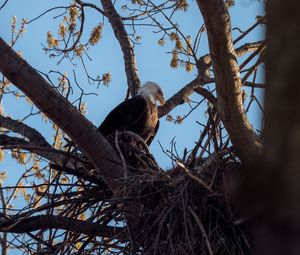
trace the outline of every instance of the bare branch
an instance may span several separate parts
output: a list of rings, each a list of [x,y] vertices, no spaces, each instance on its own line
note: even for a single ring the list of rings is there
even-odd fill
[[[247,81],[242,85],[249,87],[258,88],[264,89],[265,87],[266,89],[266,85],[263,83],[255,83]]]
[[[233,41],[233,44],[235,44],[243,38],[248,34],[259,25],[262,24],[266,21],[266,16],[263,17],[257,20],[257,22],[249,28],[243,33]]]
[[[0,242],[2,249],[2,255],[7,255],[8,249],[7,237],[7,233],[3,233],[3,234],[2,238],[0,235]],[[7,204],[4,195],[4,191],[2,187],[2,183],[0,181],[0,197],[2,209],[3,214],[7,214]]]
[[[16,222],[11,222],[11,220],[4,220],[0,221],[0,232],[20,233],[24,233],[39,230],[44,230],[52,228],[55,228],[67,230],[78,233],[89,235],[99,236],[113,238],[120,234],[124,231],[122,227],[104,226],[98,223],[94,223],[65,217],[60,216],[48,215],[42,215],[38,216],[34,216],[27,218],[22,219]]]
[[[41,146],[33,142],[29,142],[21,138],[6,136],[8,135],[0,135],[0,148],[5,149],[19,149],[27,151],[34,153],[51,162],[63,168],[75,168],[74,172],[81,168],[85,168],[85,162],[78,157],[74,157],[67,152],[61,151],[56,149],[52,147],[45,146]],[[87,171],[85,174],[88,175]]]
[[[22,135],[30,140],[30,141],[43,147],[51,147],[50,145],[42,135],[36,130],[20,121],[14,120],[9,117],[5,117],[1,115],[0,116],[0,127],[2,127],[10,130],[14,132]]]
[[[259,55],[257,54],[262,54],[265,48],[266,43],[265,41],[257,48],[258,49],[254,51],[240,66],[240,70],[243,70],[246,65],[252,61],[250,60],[253,60],[255,56]]]
[[[263,52],[265,51],[261,52],[257,60],[254,64],[254,65],[251,66],[245,75],[242,80],[243,85],[253,72],[255,72],[259,66],[260,65],[263,63],[264,63],[265,59],[265,52]]]
[[[7,148],[19,148],[24,146],[25,147],[31,143],[29,142],[28,142],[21,138],[6,136],[8,135],[0,135],[0,144],[2,148],[6,148],[5,147],[8,146]]]
[[[79,32],[77,34],[76,40],[74,42],[70,47],[62,50],[65,53],[69,52],[74,50],[80,41],[81,37],[82,37],[85,21],[85,14],[83,6],[81,6],[81,13],[80,28]]]
[[[266,88],[266,87],[265,83],[259,83],[247,81],[245,81],[244,83],[243,81],[243,86],[255,88]],[[206,84],[213,83],[215,83],[215,79],[212,78],[208,80],[204,83]],[[251,71],[253,67],[257,67],[254,63],[254,66],[250,68],[249,72],[250,71]],[[260,62],[259,62],[260,64],[262,63]]]
[[[197,68],[200,76],[206,78],[206,79],[209,78],[209,69],[211,66],[211,59],[210,54],[206,54],[198,59],[196,63]],[[256,41],[258,42],[254,42],[246,43],[235,49],[236,56],[239,57],[240,57],[252,51],[255,51],[262,46],[260,45],[266,43],[263,41]]]
[[[165,105],[159,108],[159,117],[163,117],[176,107],[179,105],[184,104],[189,96],[193,93],[196,92],[206,98],[211,103],[216,106],[217,104],[217,99],[213,95],[213,94],[203,87],[204,84],[213,83],[215,82],[215,79],[209,78],[209,69],[211,66],[211,59],[210,54],[206,54],[199,59],[196,64],[198,69],[199,77],[188,84],[175,94],[168,100],[166,101]],[[255,42],[247,43],[241,46],[236,49],[237,56],[241,56],[251,51],[255,51],[261,46],[264,41],[259,41]],[[244,85],[245,86],[262,88],[266,88],[264,84],[255,84],[247,81]]]
[[[55,7],[48,9],[39,15],[37,17],[33,18],[32,19],[27,21],[26,24],[29,24],[37,20],[42,17],[46,14],[53,11],[54,10],[63,9],[67,9],[71,6],[57,6],[59,7]]]
[[[84,180],[97,184],[99,186],[103,187],[103,191],[105,189],[107,189],[107,187],[100,178],[98,178],[94,175],[90,174],[85,168],[79,166],[75,166],[72,168],[68,168],[70,167],[66,166],[55,164],[50,163],[49,166],[52,169],[68,174],[73,175]],[[99,199],[100,197],[100,192],[99,194]]]
[[[191,94],[195,92],[201,95],[211,102],[212,104],[216,105],[216,99],[211,92],[210,93],[207,89],[203,88],[203,83],[197,78],[189,83],[180,90],[169,99],[168,99],[164,105],[158,108],[160,118],[166,115],[167,114],[176,107],[187,102],[188,98]]]
[[[265,46],[265,41],[256,41],[258,42],[254,42],[246,43],[239,47],[235,49],[236,55],[238,57],[240,57],[252,51],[256,51],[263,43]]]
[[[4,9],[4,6],[7,4],[8,0],[5,0],[3,4],[0,6],[0,11],[3,7]]]
[[[101,0],[106,16],[111,24],[115,35],[121,47],[125,64],[125,70],[127,78],[127,82],[130,93],[134,97],[137,93],[137,92],[141,85],[138,75],[136,63],[135,58],[134,48],[131,44],[129,37],[126,31],[122,22],[122,19],[115,9],[111,0]]]
[[[89,7],[96,10],[100,13],[105,16],[105,15],[104,11],[94,4],[90,3],[87,3],[80,0],[75,0],[76,2],[77,3],[83,7]]]

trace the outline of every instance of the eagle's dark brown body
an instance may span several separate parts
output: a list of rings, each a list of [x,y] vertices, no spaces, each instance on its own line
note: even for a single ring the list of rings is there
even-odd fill
[[[139,95],[125,101],[120,104],[110,112],[98,129],[105,137],[111,134],[115,133],[116,130],[121,131],[127,130],[135,133],[139,135],[149,146],[152,141],[156,133],[159,126],[159,122],[156,105],[152,103],[144,97]]]

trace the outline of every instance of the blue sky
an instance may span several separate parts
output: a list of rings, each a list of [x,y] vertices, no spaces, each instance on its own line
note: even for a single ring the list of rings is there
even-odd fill
[[[61,13],[61,10],[49,13],[27,26],[27,31],[17,43],[14,49],[22,52],[23,56],[32,66],[45,73],[54,70],[68,73],[70,77],[74,69],[76,71],[79,84],[88,92],[95,92],[99,96],[89,96],[83,99],[87,104],[88,112],[87,116],[97,127],[107,114],[111,110],[125,98],[127,88],[122,55],[120,48],[107,21],[104,22],[104,29],[101,41],[89,51],[92,61],[85,60],[90,73],[95,76],[109,71],[112,75],[112,81],[109,87],[92,85],[88,84],[85,73],[79,62],[72,65],[66,60],[57,66],[58,59],[49,59],[42,50],[42,44],[46,45],[46,32],[51,31],[55,36],[61,19],[53,19],[53,17]],[[162,35],[153,32],[153,27],[137,27],[137,34],[141,36],[141,44],[135,46],[136,57],[139,74],[142,83],[151,80],[160,84],[164,90],[167,99],[195,77],[195,71],[188,73],[182,68],[172,69],[169,64],[172,57],[167,52],[171,51],[174,43],[167,41],[165,47],[158,46],[157,41]],[[170,145],[171,140],[175,137],[179,152],[186,148],[191,149],[201,130],[195,120],[205,122],[204,106],[195,111],[180,125],[165,121],[165,117],[161,119],[161,125],[157,137],[151,146],[151,151],[163,168],[171,167],[170,160],[162,152],[159,146],[158,140],[166,150]],[[29,0],[25,1],[15,0],[9,0],[8,5],[1,11],[0,20],[0,36],[9,42],[11,35],[10,23],[12,16],[17,16],[19,22],[24,17],[30,20],[49,8],[59,5],[69,5],[68,1]],[[260,2],[249,0],[236,0],[236,7],[231,9],[232,27],[239,26],[243,31],[254,23],[256,15],[263,15],[263,10]],[[179,12],[175,17],[183,33],[194,37],[203,22],[195,1],[189,1],[188,15]],[[16,119],[21,119],[28,114],[29,106],[21,99],[17,100],[13,97],[9,97],[2,102],[5,113]],[[45,123],[38,118],[31,118],[25,121],[41,132],[50,142],[53,132],[49,123]],[[14,172],[19,168],[6,154],[6,160],[0,163],[0,171],[9,170],[8,183],[22,172]],[[85,38],[89,35],[91,29],[103,20],[95,11],[86,11],[86,28]],[[255,105],[249,115],[250,120],[255,127],[259,127],[260,113]],[[246,37],[246,41],[253,41],[262,39],[264,31],[260,28]],[[186,114],[189,110],[189,105],[182,105],[170,113],[173,117]],[[205,34],[201,41],[198,56],[208,53],[207,41]],[[200,96],[193,95],[192,99],[198,101],[202,100]],[[263,75],[259,73],[259,80],[263,81]],[[233,32],[235,37],[239,32]],[[258,93],[261,99],[263,93]],[[96,4],[99,1],[90,1]],[[56,78],[52,77],[54,82]]]

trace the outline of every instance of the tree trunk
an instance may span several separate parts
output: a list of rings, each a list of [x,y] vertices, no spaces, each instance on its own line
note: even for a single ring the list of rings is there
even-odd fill
[[[197,0],[198,5],[203,17],[207,31],[210,52],[215,78],[217,94],[217,107],[221,118],[233,144],[237,150],[242,161],[247,164],[250,163],[261,153],[262,147],[260,140],[249,121],[244,111],[242,96],[242,83],[240,77],[240,71],[237,63],[236,54],[233,46],[231,30],[230,16],[223,0]]]
[[[300,55],[300,15],[300,2],[296,0],[268,0],[268,11],[269,25],[267,35],[268,44],[267,59],[267,87],[265,108],[266,110],[265,141],[263,165],[259,167],[259,171],[252,170],[252,191],[256,198],[253,208],[259,215],[254,234],[256,239],[255,248],[255,254],[271,254],[275,255],[290,254],[299,254],[300,250],[300,85],[300,67],[299,63]]]

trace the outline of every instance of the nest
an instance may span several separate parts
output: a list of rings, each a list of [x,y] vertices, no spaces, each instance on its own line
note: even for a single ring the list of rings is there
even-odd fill
[[[124,189],[120,195],[119,206],[124,211],[123,218],[127,227],[123,254],[144,254],[159,255],[172,254],[176,255],[191,254],[249,254],[250,248],[247,231],[239,222],[239,216],[227,197],[226,180],[231,178],[231,174],[241,171],[241,165],[230,157],[225,157],[223,152],[202,160],[196,164],[188,166],[178,160],[176,167],[167,171],[162,171],[156,163],[144,144],[136,141],[131,143],[125,142],[118,142],[117,149],[122,154],[123,164],[132,171],[136,171],[134,177],[128,177],[128,181],[125,180]]]

